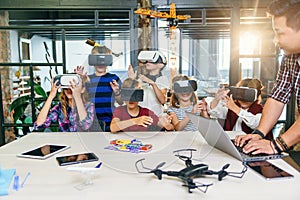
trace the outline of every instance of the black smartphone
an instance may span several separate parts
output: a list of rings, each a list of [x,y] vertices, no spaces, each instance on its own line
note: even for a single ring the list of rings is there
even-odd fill
[[[247,166],[248,166],[263,177],[267,180],[269,180],[281,178],[291,178],[294,176],[292,175],[280,168],[267,161],[255,161],[253,162],[247,162]]]
[[[98,157],[93,153],[80,153],[82,154],[77,154],[64,156],[56,157],[56,159],[59,165],[62,166],[74,164],[83,163],[87,162],[98,161]]]

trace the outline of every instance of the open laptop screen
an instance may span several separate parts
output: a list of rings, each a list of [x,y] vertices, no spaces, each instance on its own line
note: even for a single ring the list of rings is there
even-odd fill
[[[242,153],[238,151],[237,147],[233,144],[229,136],[228,135],[221,126],[217,120],[217,119],[206,118],[187,112],[186,114],[198,129],[200,133],[204,138],[208,144],[234,157],[244,162],[253,161],[259,161],[271,159],[276,159],[281,158],[286,155],[282,154],[275,154],[269,155],[265,154],[261,155],[247,155]]]

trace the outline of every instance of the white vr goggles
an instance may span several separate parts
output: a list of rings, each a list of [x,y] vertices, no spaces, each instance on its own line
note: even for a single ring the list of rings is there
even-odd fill
[[[138,56],[138,60],[143,63],[151,62],[152,63],[161,63],[166,64],[166,58],[161,52],[157,51],[141,51]]]
[[[58,86],[61,85],[61,88],[68,88],[70,84],[70,81],[75,80],[75,83],[78,85],[81,79],[79,75],[75,74],[63,74],[61,75],[57,75],[54,79],[54,83],[55,83],[57,79],[58,81],[56,85]]]

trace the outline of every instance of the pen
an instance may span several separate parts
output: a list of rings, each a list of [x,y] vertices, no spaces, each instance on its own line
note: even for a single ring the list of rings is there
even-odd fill
[[[19,177],[17,174],[14,178],[14,180],[13,189],[17,191],[19,190]]]
[[[21,188],[23,188],[25,183],[27,180],[30,174],[30,172],[28,172],[21,185]]]

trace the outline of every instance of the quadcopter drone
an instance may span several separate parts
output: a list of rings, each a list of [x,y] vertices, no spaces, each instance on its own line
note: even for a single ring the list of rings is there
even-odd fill
[[[162,179],[162,175],[177,177],[184,182],[183,186],[188,188],[188,192],[192,194],[192,189],[197,189],[206,194],[208,187],[213,184],[205,184],[194,182],[195,178],[203,177],[206,175],[218,175],[218,180],[221,181],[225,176],[229,176],[237,178],[242,178],[247,170],[247,166],[245,166],[241,172],[229,172],[225,170],[229,167],[229,164],[224,165],[220,171],[214,171],[209,169],[208,165],[204,164],[192,164],[192,154],[195,149],[182,149],[174,151],[176,157],[177,157],[185,162],[186,167],[178,171],[164,171],[160,169],[162,167],[167,163],[163,162],[158,164],[156,168],[152,169],[144,166],[143,162],[144,158],[136,161],[135,166],[139,173],[153,173],[160,180]],[[186,151],[190,156],[182,155]]]

